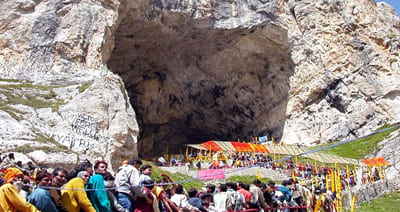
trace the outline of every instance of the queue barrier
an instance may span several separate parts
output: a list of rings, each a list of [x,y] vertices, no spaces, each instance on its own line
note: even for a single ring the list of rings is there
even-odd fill
[[[309,206],[295,206],[277,207],[269,207],[263,208],[265,212],[266,211],[284,211],[285,209],[289,209],[297,211],[296,209],[312,209],[312,211],[314,211],[313,207],[311,205]],[[260,210],[256,208],[251,208],[249,209],[245,209],[237,211],[229,210],[225,212],[257,212]],[[325,205],[321,205],[321,207],[324,206],[328,206],[331,208],[330,212],[336,211],[335,209],[336,204],[334,203],[330,203],[332,204]]]

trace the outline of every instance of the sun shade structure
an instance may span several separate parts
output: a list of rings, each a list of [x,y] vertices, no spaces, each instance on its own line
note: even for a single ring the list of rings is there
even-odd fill
[[[209,141],[196,145],[190,144],[186,146],[189,146],[198,149],[202,150],[213,151],[221,151],[240,152],[245,152],[266,153],[270,153],[270,151],[263,145],[259,144],[245,143],[233,141]]]
[[[332,163],[348,164],[363,165],[360,160],[356,159],[348,158],[332,155],[321,153],[315,152],[317,153],[313,153],[302,155],[302,157],[304,157],[321,162],[322,163],[328,163],[334,164]],[[309,150],[307,148],[296,146],[298,145],[267,145],[267,147],[270,151],[272,153],[282,155],[291,155],[291,156],[300,154],[301,153],[306,152]]]
[[[211,141],[213,140],[198,144],[191,144],[185,145],[203,151],[210,151],[217,152],[215,151],[236,152],[261,153],[273,154],[293,156],[307,151],[309,149],[295,145],[266,145],[260,144],[246,143],[234,141]],[[343,157],[321,153],[311,153],[309,154],[301,155],[304,157],[324,163],[333,163],[348,164],[365,166],[369,161],[362,163],[361,164],[361,160]],[[369,162],[371,164],[383,164],[383,158],[373,162]]]

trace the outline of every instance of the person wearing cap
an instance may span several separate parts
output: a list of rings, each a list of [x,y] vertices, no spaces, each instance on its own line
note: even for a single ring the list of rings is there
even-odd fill
[[[117,173],[125,167],[128,166],[129,162],[128,160],[124,160],[122,163],[122,164],[119,168],[118,166]]]
[[[137,196],[143,197],[143,193],[141,192],[141,188],[139,180],[139,169],[143,162],[138,158],[131,158],[127,166],[121,168],[116,175],[115,179],[115,183],[117,187],[117,191],[116,196],[120,205],[129,211],[132,211],[133,207],[133,202]]]
[[[5,172],[4,178],[5,184],[0,187],[0,211],[14,212],[18,211],[29,212],[40,212],[36,207],[25,200],[19,193],[16,187],[20,184],[24,176],[21,170],[17,168],[8,168]]]

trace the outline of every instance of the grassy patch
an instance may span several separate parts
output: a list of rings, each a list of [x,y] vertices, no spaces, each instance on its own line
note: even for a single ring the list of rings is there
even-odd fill
[[[63,149],[59,149],[58,147],[52,147],[48,146],[40,147],[34,147],[28,144],[26,144],[22,146],[19,146],[9,151],[15,152],[19,152],[25,154],[38,150],[41,150],[48,154],[48,153],[63,152],[68,152]]]
[[[2,110],[6,112],[13,118],[14,118],[14,119],[19,121],[23,119],[22,115],[19,114],[25,114],[25,112],[19,110],[7,105],[5,105],[5,102],[0,100],[0,110]]]
[[[47,137],[41,134],[39,134],[36,138],[36,140],[42,143],[51,143],[55,145],[55,147],[44,147],[41,149],[47,153],[56,152],[70,152],[70,150],[65,146],[59,143],[55,140],[53,136],[51,137]]]
[[[82,93],[83,92],[93,84],[93,82],[88,82],[81,84],[78,88],[79,92]]]
[[[35,150],[36,149],[32,147],[28,144],[24,144],[26,145],[16,147],[16,148],[11,151],[15,152],[19,152],[25,154],[31,152]]]
[[[19,95],[10,94],[6,97],[8,97],[8,102],[11,104],[21,104],[29,106],[35,108],[52,108],[53,111],[58,111],[59,106],[64,102],[60,101],[46,101],[36,98],[36,96],[32,95],[19,96]]]
[[[66,86],[58,85],[49,86],[41,85],[35,85],[30,83],[22,82],[18,84],[16,84],[0,85],[0,88],[11,89],[18,89],[27,88],[31,88],[39,90],[51,90],[53,88],[64,87]]]
[[[20,82],[20,80],[14,79],[1,79],[0,77],[0,81],[9,82]]]
[[[60,105],[64,104],[63,100],[57,99],[56,93],[52,89],[61,86],[45,86],[35,85],[27,83],[20,83],[22,84],[8,85],[0,85],[0,92],[8,98],[5,100],[0,100],[0,106],[5,106],[11,104],[21,104],[29,106],[35,108],[52,108],[52,111],[58,111]],[[16,112],[15,110],[11,112]]]
[[[167,173],[175,182],[188,180],[193,178],[192,177],[179,173],[172,174],[174,173],[172,173],[159,168],[151,162],[146,161],[142,161],[145,163],[143,164],[148,164],[152,166],[152,179],[157,181],[161,179],[160,174],[163,173]],[[191,188],[201,189],[203,186],[203,182],[199,180],[190,180],[190,181],[182,183],[182,186],[187,190],[189,190]]]
[[[382,141],[389,136],[390,133],[400,129],[398,128],[396,129],[392,129],[384,132],[378,133],[368,137],[359,139],[346,144],[334,147],[326,150],[320,151],[320,153],[324,153],[334,155],[350,158],[359,159],[363,159],[367,155],[373,153],[373,151],[377,150],[378,145],[377,144]],[[334,143],[325,144],[313,147],[310,149],[316,149],[327,146],[337,143],[338,142],[332,142]],[[386,125],[376,130],[385,129],[391,127],[391,125]]]
[[[356,207],[354,211],[357,212],[373,212],[380,211],[391,212],[395,212],[399,211],[400,205],[400,193],[398,192],[392,192],[383,195],[379,198],[372,200],[369,202],[362,203],[361,205],[357,206]]]
[[[226,179],[226,182],[236,182],[240,181],[246,184],[253,184],[254,180],[258,177],[257,176],[243,175],[237,176],[232,176]],[[268,184],[268,182],[272,179],[266,178],[261,178],[260,181],[266,184]],[[279,181],[275,181],[276,184],[282,183]]]

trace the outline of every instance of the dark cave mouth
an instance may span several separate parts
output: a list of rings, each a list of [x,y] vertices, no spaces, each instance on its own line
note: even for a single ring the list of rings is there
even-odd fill
[[[266,135],[280,137],[283,130],[289,85],[289,78],[293,73],[294,65],[288,52],[288,45],[283,38],[275,39],[268,37],[268,32],[272,30],[275,37],[277,31],[286,37],[286,31],[276,26],[267,25],[254,27],[250,29],[218,29],[198,27],[199,21],[193,22],[188,21],[184,26],[171,29],[169,25],[164,25],[142,22],[140,28],[132,28],[131,25],[138,25],[138,21],[125,18],[115,34],[115,47],[108,62],[109,68],[122,77],[133,107],[136,113],[140,129],[140,135],[138,139],[138,152],[141,157],[150,157],[162,154],[168,146],[169,153],[178,153],[187,148],[183,144],[201,143],[210,140],[234,141],[239,140],[249,140],[251,136],[259,136]]]

